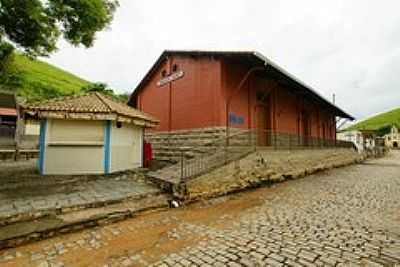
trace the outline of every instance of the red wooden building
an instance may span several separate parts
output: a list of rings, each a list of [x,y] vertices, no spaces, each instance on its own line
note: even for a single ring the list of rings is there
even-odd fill
[[[324,98],[311,88],[300,81],[259,53],[255,52],[188,51],[164,51],[136,88],[130,98],[129,105],[157,117],[160,121],[160,125],[151,131],[173,132],[178,130],[217,127],[232,127],[246,129],[259,129],[310,137],[314,137],[332,140],[336,138],[336,117],[352,119],[354,118]]]

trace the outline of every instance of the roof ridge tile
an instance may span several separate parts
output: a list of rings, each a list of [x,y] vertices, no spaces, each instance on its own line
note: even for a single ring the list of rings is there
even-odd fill
[[[115,112],[115,111],[105,100],[104,102],[103,96],[105,95],[98,93],[100,92],[94,92],[94,93],[101,102],[107,107],[108,107],[109,111],[111,112]]]

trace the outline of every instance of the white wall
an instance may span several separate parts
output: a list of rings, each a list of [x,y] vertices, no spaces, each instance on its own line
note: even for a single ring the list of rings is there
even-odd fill
[[[364,150],[364,140],[361,132],[359,131],[353,130],[355,131],[349,131],[341,132],[337,133],[337,140],[339,140],[351,142],[356,146],[358,151],[361,152]]]
[[[107,162],[105,154],[106,152],[105,142],[107,122],[103,121],[73,120],[66,120],[48,119],[47,124],[44,159],[43,174],[49,175],[54,174],[68,175],[72,174],[104,174]],[[121,128],[117,127],[116,122],[112,122],[111,126],[110,159],[110,173],[120,171],[137,168],[142,166],[143,128],[131,124],[123,123]]]
[[[30,120],[26,120],[25,123],[25,127],[24,134],[27,135],[34,135],[38,136],[40,132],[40,123],[37,121]]]
[[[143,136],[143,128],[136,126],[132,124],[122,123],[122,128],[117,128],[116,122],[112,122],[111,139],[111,162],[110,171],[113,172],[120,171],[137,168],[142,166],[142,158]]]
[[[400,144],[400,134],[398,129],[396,128],[398,127],[393,126],[389,134],[385,135],[385,146],[393,148],[395,143],[396,143],[398,148]]]
[[[100,174],[104,172],[104,152],[103,148],[104,140],[104,133],[105,121],[59,120],[48,120],[47,125],[44,165],[44,174]]]

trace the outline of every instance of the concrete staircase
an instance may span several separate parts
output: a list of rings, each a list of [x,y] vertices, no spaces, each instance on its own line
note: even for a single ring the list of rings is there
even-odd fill
[[[180,159],[183,151],[186,158],[193,158],[206,152],[213,149],[212,144],[225,135],[225,128],[215,128],[196,129],[190,130],[184,130],[169,132],[146,133],[145,139],[152,144],[154,159],[164,161],[178,162]]]
[[[162,190],[173,194],[175,197],[184,198],[185,192],[186,182],[208,172],[242,158],[255,151],[252,148],[236,147],[235,148],[229,147],[229,151],[223,151],[223,150],[210,154],[204,155],[200,155],[190,159],[184,159],[183,162],[179,162],[175,164],[147,174],[147,177],[159,186]]]
[[[182,153],[184,154],[185,158],[190,159],[201,155],[205,155],[213,152],[218,147],[225,145],[226,139],[226,127],[213,127],[211,128],[194,129],[186,130],[181,130],[172,132],[168,132],[146,133],[145,139],[152,144],[153,152],[155,160],[177,162],[181,160]],[[230,135],[236,135],[239,133],[248,132],[244,130],[232,128],[230,131]],[[244,142],[247,142],[246,136],[242,136],[243,140],[231,140],[239,145]]]
[[[175,164],[147,174],[148,178],[159,185],[164,190],[172,193],[178,197],[183,197],[185,194],[185,186],[186,182],[198,176],[213,170],[234,161],[242,158],[254,151],[255,147],[252,142],[250,132],[242,130],[240,131],[236,131],[229,137],[229,146],[227,146],[227,141],[225,137],[219,138],[199,146],[185,147],[184,148],[177,146],[170,148],[176,150],[175,159]],[[190,135],[186,133],[185,137],[189,137]]]

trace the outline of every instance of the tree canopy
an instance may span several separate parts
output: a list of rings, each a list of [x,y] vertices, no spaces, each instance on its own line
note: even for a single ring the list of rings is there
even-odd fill
[[[100,92],[106,94],[110,94],[111,96],[114,92],[113,89],[109,88],[107,84],[105,83],[99,82],[95,82],[97,83],[92,83],[86,86],[81,89],[84,92]]]
[[[120,94],[116,93],[114,89],[110,88],[106,83],[100,82],[95,82],[97,83],[92,83],[82,88],[81,91],[86,93],[87,92],[98,92],[111,96],[116,100],[118,100],[127,104],[129,96],[128,93],[124,93]]]
[[[108,26],[112,20],[115,11],[118,6],[118,0],[0,0],[0,44],[7,43],[22,50],[32,56],[46,56],[53,52],[57,49],[57,42],[61,34],[67,41],[76,46],[81,45],[88,47],[93,45],[97,32],[102,30]],[[0,51],[0,55],[10,51],[8,50],[4,52]]]

